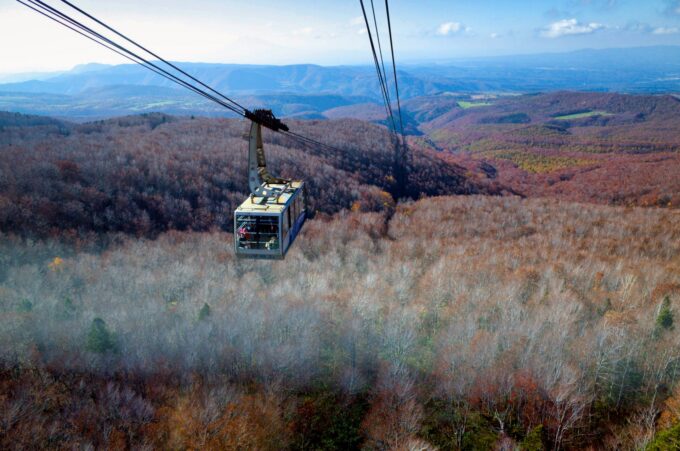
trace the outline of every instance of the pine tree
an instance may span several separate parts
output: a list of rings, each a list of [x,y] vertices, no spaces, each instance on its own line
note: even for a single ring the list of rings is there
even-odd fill
[[[200,309],[198,318],[199,320],[203,320],[210,316],[211,315],[211,311],[210,306],[206,303],[204,303],[203,307]]]
[[[115,343],[112,336],[107,327],[103,319],[99,318],[95,318],[92,322],[90,329],[88,333],[86,346],[87,350],[96,353],[103,354],[109,351],[115,351]]]
[[[520,444],[520,449],[523,451],[541,451],[545,449],[542,440],[543,429],[543,425],[539,425],[529,431],[524,439]]]
[[[656,320],[656,329],[655,331],[657,335],[665,330],[673,330],[674,316],[671,307],[670,297],[666,296],[663,301],[662,305]]]

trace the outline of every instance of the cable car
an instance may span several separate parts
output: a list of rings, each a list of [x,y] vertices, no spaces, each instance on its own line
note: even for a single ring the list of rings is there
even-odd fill
[[[305,184],[301,181],[293,181],[272,176],[267,170],[261,131],[262,126],[275,130],[288,130],[287,126],[273,116],[271,110],[256,110],[246,115],[251,121],[249,137],[249,186],[252,194],[234,211],[234,244],[236,256],[242,258],[271,259],[283,259],[303,226],[307,214],[305,190]]]

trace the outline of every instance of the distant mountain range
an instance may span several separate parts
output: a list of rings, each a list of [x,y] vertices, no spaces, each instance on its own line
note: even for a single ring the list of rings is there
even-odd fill
[[[399,69],[400,91],[403,99],[447,93],[466,94],[488,93],[499,94],[542,92],[563,90],[608,91],[635,93],[657,93],[680,92],[680,46],[584,50],[569,53],[532,55],[457,60],[439,64],[402,65]],[[24,81],[0,84],[0,110],[49,115],[83,120],[154,111],[184,115],[226,115],[224,110],[139,66],[130,64],[112,66],[93,64],[79,66],[70,71],[51,74],[37,74],[29,81],[19,74],[13,78]],[[217,89],[234,97],[249,107],[268,106],[280,115],[292,117],[323,118],[329,109],[335,117],[346,106],[381,102],[374,68],[367,66],[345,66],[325,67],[314,65],[269,66],[197,63],[178,63],[183,69]]]

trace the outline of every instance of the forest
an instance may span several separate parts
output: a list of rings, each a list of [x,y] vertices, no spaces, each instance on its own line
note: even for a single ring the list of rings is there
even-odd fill
[[[680,136],[675,125],[680,102],[669,96],[624,96],[612,94],[557,93],[507,98],[442,96],[410,99],[406,106],[410,153],[402,162],[408,183],[397,188],[394,150],[384,126],[343,116],[349,109],[332,120],[285,121],[297,131],[341,150],[306,147],[281,135],[264,133],[271,172],[307,181],[310,219],[283,263],[239,260],[233,254],[232,217],[234,208],[247,196],[245,121],[150,113],[81,123],[14,113],[0,113],[0,449],[246,449],[481,450],[672,449],[680,443],[680,340],[677,311],[680,300]]]
[[[74,124],[36,116],[2,113],[0,120],[0,231],[40,237],[69,234],[75,237],[115,232],[151,237],[166,230],[231,230],[233,210],[247,197],[247,122],[227,119],[180,118],[158,114],[125,117],[81,124]],[[275,174],[307,180],[310,193],[310,212],[329,214],[353,207],[362,211],[384,210],[395,187],[394,154],[387,131],[375,125],[351,119],[334,121],[290,122],[298,132],[341,149],[342,153],[303,147],[283,135],[265,133],[268,162]],[[404,164],[408,169],[408,188],[403,194],[409,197],[450,194],[501,194],[503,188],[492,180],[474,181],[465,176],[466,169],[454,163],[441,160],[434,151],[426,149],[412,153]]]
[[[405,107],[423,135],[412,139],[414,147],[436,149],[451,162],[470,167],[473,174],[481,159],[496,168],[497,182],[507,189],[531,197],[549,197],[574,201],[615,205],[669,207],[674,208],[680,206],[680,138],[680,99],[671,95],[630,95],[614,93],[570,92],[547,93],[517,96],[465,96],[443,95],[409,99]]]
[[[677,325],[677,306],[680,301],[680,217],[677,210],[603,206],[514,197],[456,196],[400,203],[386,230],[382,212],[347,212],[310,221],[284,263],[235,260],[230,232],[166,232],[153,239],[120,236],[105,248],[78,246],[58,239],[28,240],[6,234],[1,241],[4,273],[0,275],[0,444],[1,448],[225,449],[667,449],[678,440],[680,417],[680,337]]]
[[[2,7],[3,67],[0,71],[0,450],[513,451],[680,451],[680,27],[680,0],[657,0],[651,4],[621,0],[454,2],[358,2],[196,2],[176,5],[172,2],[90,2],[82,8],[70,2],[20,1]],[[24,14],[44,16],[34,26]]]
[[[680,205],[680,134],[677,124],[680,119],[680,102],[676,97],[564,92],[537,95],[472,98],[444,95],[409,99],[404,105],[411,155],[404,162],[409,181],[397,196],[416,199],[425,196],[456,194],[507,194],[613,205],[676,208]],[[231,213],[246,195],[246,122],[236,120],[170,116],[158,113],[122,117],[79,124],[38,116],[0,112],[0,231],[38,237],[65,235],[82,238],[115,232],[150,237],[169,230],[231,230]],[[344,209],[378,211],[392,208],[396,185],[394,152],[385,128],[350,116],[382,122],[370,106],[356,106],[331,114],[334,120],[288,121],[297,131],[338,148],[341,152],[306,147],[281,135],[264,134],[271,169],[282,176],[306,179],[311,192],[310,213],[334,214]]]

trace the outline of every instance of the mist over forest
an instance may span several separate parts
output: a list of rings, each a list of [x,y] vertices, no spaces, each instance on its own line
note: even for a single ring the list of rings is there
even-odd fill
[[[674,211],[616,208],[504,197],[435,198],[400,205],[388,228],[379,234],[383,219],[379,213],[343,213],[331,219],[311,220],[284,263],[235,260],[230,233],[166,233],[154,240],[122,238],[105,250],[78,250],[54,240],[30,242],[5,237],[0,336],[4,374],[3,423],[12,430],[4,447],[17,442],[42,446],[56,439],[63,446],[197,447],[238,448],[366,447],[391,449],[436,446],[445,449],[487,449],[499,442],[525,447],[543,443],[551,447],[578,448],[595,441],[603,448],[630,448],[652,437],[656,417],[665,426],[678,420],[676,383],[680,356],[672,306],[680,291],[678,212]],[[36,436],[36,426],[47,422],[52,426]]]

